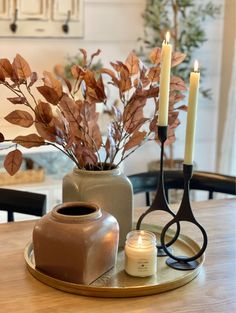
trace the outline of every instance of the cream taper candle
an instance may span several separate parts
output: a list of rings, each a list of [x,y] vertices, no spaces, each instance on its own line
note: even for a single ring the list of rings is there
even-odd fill
[[[195,135],[196,123],[197,110],[198,98],[199,85],[200,77],[200,73],[198,70],[198,63],[199,62],[195,61],[194,66],[194,70],[190,75],[190,88],[189,95],[188,108],[187,123],[186,130],[185,147],[184,164],[188,164],[189,165],[193,164],[194,148]]]
[[[172,53],[172,46],[169,42],[170,37],[170,33],[168,31],[166,35],[166,40],[162,43],[161,62],[160,82],[159,99],[159,110],[158,125],[161,126],[167,126],[168,124],[168,116],[169,100],[170,78],[171,61]]]

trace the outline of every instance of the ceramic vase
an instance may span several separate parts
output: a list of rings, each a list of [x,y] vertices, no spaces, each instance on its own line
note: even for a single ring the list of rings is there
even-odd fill
[[[127,233],[132,230],[133,212],[133,192],[131,183],[127,177],[123,174],[119,168],[115,168],[110,170],[98,171],[80,170],[76,168],[72,172],[64,177],[63,182],[63,202],[72,201],[90,201],[95,203],[100,207],[114,216],[117,220],[119,225],[120,233],[119,238],[120,236],[119,246],[124,247]]]
[[[115,264],[118,247],[119,235],[119,229],[117,221],[113,216],[101,209],[95,204],[79,202],[69,202],[57,206],[50,212],[37,221],[33,231],[33,244],[36,267],[41,271],[50,276],[64,281],[81,284],[89,284],[111,269]]]

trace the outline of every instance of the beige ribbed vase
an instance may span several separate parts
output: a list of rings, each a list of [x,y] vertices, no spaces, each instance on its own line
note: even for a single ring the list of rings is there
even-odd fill
[[[132,186],[128,178],[123,174],[119,168],[111,169],[113,170],[96,171],[80,170],[76,168],[72,172],[66,175],[63,180],[63,202],[74,201],[87,201],[96,203],[100,207],[114,216],[118,220],[120,231],[120,238],[119,245],[120,247],[124,246],[127,233],[132,229],[133,211],[133,195]]]

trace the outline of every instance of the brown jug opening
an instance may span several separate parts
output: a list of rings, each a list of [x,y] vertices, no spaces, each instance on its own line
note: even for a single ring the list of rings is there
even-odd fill
[[[71,207],[66,207],[58,209],[57,212],[57,213],[69,216],[78,216],[91,214],[97,211],[96,210],[96,209],[92,207],[80,206],[69,206]]]

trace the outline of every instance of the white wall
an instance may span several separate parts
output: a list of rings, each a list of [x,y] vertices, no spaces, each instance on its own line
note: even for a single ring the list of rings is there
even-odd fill
[[[85,0],[85,35],[83,40],[77,39],[0,39],[0,58],[7,56],[12,59],[17,52],[21,54],[30,62],[32,69],[42,72],[45,69],[51,70],[56,63],[64,62],[66,55],[74,55],[79,48],[83,47],[92,52],[99,48],[103,50],[102,57],[103,63],[107,66],[109,60],[123,59],[133,48],[137,47],[137,39],[143,32],[143,22],[141,16],[145,4],[145,0]],[[201,98],[199,104],[195,159],[199,169],[204,170],[215,170],[216,136],[219,81],[220,75],[221,46],[222,42],[223,15],[218,19],[207,22],[205,26],[209,40],[196,54],[202,66],[207,68],[207,76],[204,82],[204,86],[213,88],[213,101],[209,101]],[[159,148],[154,144],[149,144],[144,147],[125,163],[125,168],[127,174],[146,170],[148,162],[159,157]],[[181,114],[182,123],[177,132],[177,141],[175,145],[175,158],[182,158],[184,150],[184,136],[186,113]],[[2,117],[6,115],[9,107],[3,99],[4,94],[0,88],[1,95],[0,112],[0,125],[4,125],[5,129],[7,124],[3,121]],[[214,4],[223,4],[224,0],[213,0]],[[202,0],[196,0],[199,2],[206,3]]]

